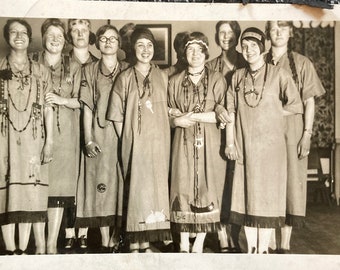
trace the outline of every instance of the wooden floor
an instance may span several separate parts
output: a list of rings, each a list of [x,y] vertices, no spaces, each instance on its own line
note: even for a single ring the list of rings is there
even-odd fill
[[[340,255],[340,207],[335,205],[330,207],[325,203],[320,202],[316,203],[308,203],[307,208],[306,227],[301,229],[294,229],[293,232],[291,242],[291,253],[296,254],[325,254]],[[218,253],[218,243],[216,235],[208,235],[205,244],[204,253]],[[94,247],[98,247],[100,244],[100,233],[96,230],[89,230],[89,244]],[[247,249],[246,242],[243,230],[242,229],[240,236],[240,243],[242,251],[246,252]],[[29,251],[33,253],[34,251],[34,240],[32,235],[31,237],[29,247]],[[0,250],[4,251],[4,246],[1,234],[0,239]],[[63,237],[60,237],[59,245],[62,246]],[[158,251],[157,246],[153,246],[153,251]]]

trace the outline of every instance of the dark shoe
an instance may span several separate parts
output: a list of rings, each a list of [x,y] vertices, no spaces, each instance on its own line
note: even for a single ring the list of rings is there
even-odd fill
[[[269,254],[278,254],[278,249],[273,249],[269,247],[268,250]]]
[[[87,244],[87,239],[84,234],[83,236],[82,234],[82,237],[81,235],[79,239],[78,237],[78,243],[80,248],[83,249],[87,249],[88,245]]]
[[[145,247],[147,248],[139,249],[139,253],[153,253],[153,252],[150,247]]]
[[[99,249],[99,253],[110,253],[110,247],[101,246]]]
[[[220,248],[220,253],[236,253],[234,254],[238,253],[242,253],[241,250],[235,247],[223,247],[225,248]]]
[[[160,248],[158,249],[163,253],[174,253],[175,251],[175,246],[173,242],[171,242],[167,244],[162,244]]]
[[[291,254],[290,250],[288,249],[278,249],[277,252],[277,254]]]
[[[15,255],[15,252],[16,250],[13,251],[7,250],[6,249],[4,255]]]
[[[65,244],[64,248],[67,249],[71,249],[75,247],[76,238],[72,237],[74,238],[66,238],[65,240]]]
[[[119,244],[114,245],[113,247],[109,247],[109,253],[120,253]]]
[[[14,255],[27,255],[27,250],[16,249],[14,252]]]

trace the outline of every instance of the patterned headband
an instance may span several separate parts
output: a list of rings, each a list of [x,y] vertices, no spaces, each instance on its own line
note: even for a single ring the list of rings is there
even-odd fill
[[[194,43],[197,43],[203,46],[208,50],[209,49],[208,46],[204,41],[195,39],[193,40],[188,41],[185,45],[185,49],[186,48],[190,45]]]
[[[247,32],[242,35],[242,39],[249,38],[247,37],[251,37],[255,38],[261,42],[262,42],[262,36],[260,34],[253,32]]]

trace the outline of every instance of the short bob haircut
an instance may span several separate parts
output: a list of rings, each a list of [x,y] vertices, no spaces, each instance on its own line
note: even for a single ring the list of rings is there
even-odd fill
[[[219,37],[219,33],[220,27],[224,24],[228,24],[234,33],[236,40],[236,47],[238,44],[239,38],[241,34],[241,28],[238,22],[236,21],[220,21],[216,23],[215,30],[215,41],[218,46],[220,46]]]
[[[208,39],[203,33],[199,32],[191,32],[187,37],[184,44],[184,53],[186,56],[186,53],[189,41],[190,42],[195,43],[195,42],[201,46],[202,47],[202,51],[205,55],[205,57],[206,61],[209,57],[209,51],[208,49],[209,43]],[[204,44],[206,45],[203,45]]]
[[[156,42],[153,34],[152,34],[151,30],[145,27],[139,27],[137,26],[131,35],[130,41],[131,39],[131,45],[132,49],[134,52],[135,54],[135,50],[134,47],[138,39],[142,39],[144,38],[149,40],[153,43],[154,49],[156,46]]]
[[[173,44],[175,51],[179,56],[182,56],[184,51],[184,42],[186,41],[187,37],[190,33],[187,31],[183,31],[185,32],[180,32],[176,34]]]
[[[77,24],[83,24],[88,26],[89,32],[89,45],[91,45],[95,44],[96,40],[96,36],[95,35],[91,30],[91,24],[90,20],[86,19],[69,19],[68,22],[67,39],[70,44],[73,45],[73,40],[71,35],[72,29],[73,26]]]
[[[265,31],[266,37],[269,41],[270,40],[270,36],[271,24],[276,22],[279,27],[283,26],[288,26],[289,28],[290,33],[290,37],[293,37],[293,22],[291,21],[268,21],[266,22]]]
[[[22,25],[26,28],[28,37],[29,39],[29,43],[33,42],[32,41],[32,29],[30,25],[26,20],[20,19],[9,19],[4,26],[3,30],[3,34],[6,42],[9,46],[9,30],[11,25],[16,22]]]
[[[52,26],[59,28],[62,32],[65,40],[65,46],[67,41],[66,34],[66,30],[65,25],[60,19],[54,18],[50,18],[45,20],[41,27],[42,45],[45,50],[46,48],[46,35],[45,35],[49,27]]]
[[[118,43],[119,49],[121,46],[121,42],[122,44],[121,37],[118,30],[115,26],[108,24],[107,24],[102,26],[97,30],[96,35],[96,40],[95,44],[97,49],[99,50],[99,40],[100,36],[104,34],[107,30],[112,30],[116,32],[118,39]]]
[[[255,27],[251,27],[244,30],[241,37],[241,43],[244,39],[247,40],[251,40],[255,42],[256,42],[259,47],[261,55],[265,50],[265,34],[259,29]]]

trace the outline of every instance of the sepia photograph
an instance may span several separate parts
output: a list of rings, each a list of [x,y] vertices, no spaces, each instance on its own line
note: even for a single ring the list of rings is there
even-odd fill
[[[113,1],[19,1],[15,4],[5,1],[0,16],[0,254],[0,269],[73,269],[274,269],[338,269],[340,265],[340,82],[340,8],[326,9],[284,4],[156,3]]]

